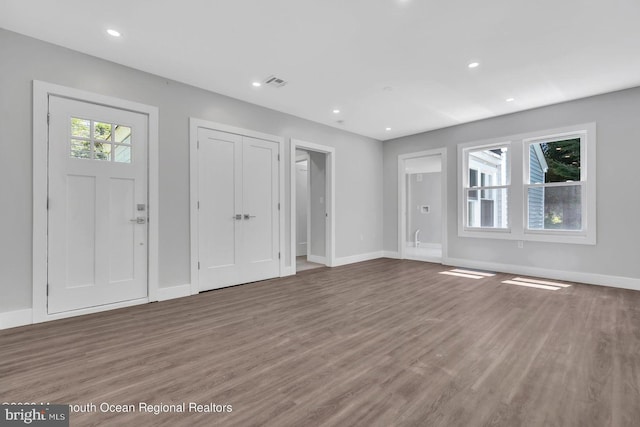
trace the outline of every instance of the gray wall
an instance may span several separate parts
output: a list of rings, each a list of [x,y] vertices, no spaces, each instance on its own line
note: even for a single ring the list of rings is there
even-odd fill
[[[442,243],[442,217],[441,196],[442,192],[441,187],[442,183],[441,178],[442,174],[439,172],[431,173],[407,174],[407,214],[408,214],[406,242],[414,242],[414,234],[416,229],[420,229],[419,241],[423,243]],[[430,209],[428,214],[422,213],[418,210],[418,206],[428,205]],[[420,174],[421,180],[417,180]]]
[[[640,278],[640,231],[638,216],[640,209],[640,199],[633,185],[638,182],[636,174],[640,157],[640,87],[627,90],[494,118],[401,138],[384,143],[384,250],[397,252],[397,175],[398,155],[430,149],[447,147],[447,165],[448,257],[487,262],[636,278]],[[515,241],[474,238],[461,238],[457,236],[457,144],[479,140],[554,128],[588,122],[597,122],[597,246],[526,242],[523,249],[517,249]]]
[[[309,151],[309,163],[310,185],[309,191],[310,205],[310,243],[309,254],[325,258],[326,254],[326,204],[326,154]]]
[[[159,166],[160,170],[160,234],[159,238],[160,286],[165,287],[190,283],[189,265],[189,159],[188,132],[189,116],[281,136],[287,138],[283,161],[289,166],[289,137],[331,146],[336,148],[336,179],[339,184],[336,195],[336,256],[341,257],[379,251],[382,246],[382,143],[377,141],[199,89],[0,29],[0,121],[2,154],[0,160],[0,312],[30,308],[32,298],[32,80],[39,80],[157,106],[160,112]],[[285,259],[290,260],[290,197],[289,190],[290,170],[287,165],[284,202],[286,217]],[[354,159],[358,159],[359,168],[352,168]]]

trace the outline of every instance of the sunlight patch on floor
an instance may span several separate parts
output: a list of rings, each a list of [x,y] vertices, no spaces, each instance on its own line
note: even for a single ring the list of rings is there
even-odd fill
[[[439,272],[439,274],[442,274],[465,278],[476,279],[476,280],[485,278],[490,277],[495,275],[494,273],[478,271],[465,269],[460,269],[456,268],[448,271]]]
[[[563,288],[567,288],[571,286],[571,285],[563,283],[542,280],[536,279],[532,279],[520,277],[515,277],[514,279],[502,281],[502,283],[514,285],[534,288],[548,290],[559,290]]]

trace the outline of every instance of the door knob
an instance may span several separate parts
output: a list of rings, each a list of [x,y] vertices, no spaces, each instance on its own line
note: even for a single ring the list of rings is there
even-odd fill
[[[144,217],[138,217],[134,219],[129,220],[131,221],[129,222],[133,222],[137,224],[145,224],[146,222],[146,218]]]
[[[251,218],[255,218],[255,216],[254,215],[244,214],[244,219],[247,220]]]

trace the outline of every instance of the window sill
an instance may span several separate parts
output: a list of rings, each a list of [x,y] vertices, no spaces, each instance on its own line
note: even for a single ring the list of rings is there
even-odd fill
[[[543,231],[536,231],[516,232],[510,229],[486,229],[468,228],[459,230],[457,237],[505,240],[540,242],[567,244],[596,245],[596,240],[595,233],[575,232]]]

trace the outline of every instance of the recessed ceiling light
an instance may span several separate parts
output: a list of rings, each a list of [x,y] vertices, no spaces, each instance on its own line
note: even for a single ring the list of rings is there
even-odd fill
[[[252,86],[255,87],[260,87],[261,85],[261,83],[256,81],[252,83]]]
[[[390,131],[391,129],[391,127],[386,127],[385,129],[386,131]]]
[[[122,34],[118,31],[113,29],[107,29],[107,33],[112,36],[115,37],[120,37],[121,35]]]
[[[508,98],[504,101],[508,102],[512,102],[516,99],[512,98]]]
[[[468,64],[468,68],[475,68],[479,66],[480,65],[479,62],[472,62]]]
[[[334,109],[333,112],[335,114],[339,114],[340,112],[340,110],[338,109]]]

